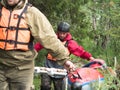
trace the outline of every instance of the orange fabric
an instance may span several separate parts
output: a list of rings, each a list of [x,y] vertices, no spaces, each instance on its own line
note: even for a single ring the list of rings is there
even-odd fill
[[[47,59],[50,60],[56,61],[55,57],[54,59],[53,56],[49,53],[48,52]]]
[[[56,61],[56,57],[55,59],[49,52],[47,55],[47,59],[50,60]],[[67,47],[66,48],[68,52],[68,56],[70,53]],[[64,46],[66,43],[66,41],[62,42],[63,44]]]
[[[14,10],[11,14],[10,11],[3,7],[2,10],[2,15],[0,19],[0,26],[6,27],[13,26],[11,27],[16,27],[18,22],[18,15],[20,15],[24,8],[19,10]],[[6,32],[6,28],[0,28],[0,39],[5,40],[12,40],[14,41],[16,36],[16,30],[12,30],[8,29]],[[0,48],[3,49],[8,50],[19,49],[24,50],[28,50],[28,45],[19,44],[18,43],[16,48],[14,47],[14,43],[13,44],[6,42],[6,48],[5,46],[5,42],[0,41]],[[18,38],[17,40],[18,42],[29,43],[30,39],[30,31],[28,30],[21,30],[19,29],[18,32]],[[24,18],[21,18],[20,25],[19,23],[19,28],[23,28],[28,28],[28,26],[25,20],[25,18],[24,20],[25,16],[25,14],[22,15]],[[10,23],[9,21],[10,19]],[[8,18],[9,17],[11,18]]]

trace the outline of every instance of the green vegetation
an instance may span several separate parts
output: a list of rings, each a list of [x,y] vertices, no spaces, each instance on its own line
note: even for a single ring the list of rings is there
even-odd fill
[[[35,90],[40,90],[40,76],[38,75],[34,77],[34,80]]]
[[[118,73],[120,72],[120,65],[119,67],[120,61],[120,29],[120,4],[119,0],[29,0],[29,1],[43,12],[49,20],[55,31],[57,25],[60,21],[64,21],[64,20],[71,24],[71,32],[74,37],[74,39],[88,51],[92,53],[94,57],[99,58],[101,58],[105,60],[108,66],[109,66],[116,70],[117,72]],[[119,75],[119,73],[116,78],[110,77],[112,75],[106,75],[106,83],[103,85],[104,89],[96,89],[99,90],[120,90],[119,84],[120,81],[118,77],[120,77]],[[44,51],[40,51],[38,56],[36,59],[36,65],[42,66],[44,64],[42,64],[44,60],[44,56],[46,53],[46,51],[42,50]],[[71,58],[75,61],[73,62],[81,62],[82,60],[76,57],[72,56]],[[117,83],[118,84],[113,84],[113,79],[116,79]],[[35,82],[37,82],[37,78],[35,78]]]

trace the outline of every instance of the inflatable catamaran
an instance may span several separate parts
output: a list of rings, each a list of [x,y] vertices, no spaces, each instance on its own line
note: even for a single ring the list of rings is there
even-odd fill
[[[35,67],[34,71],[36,71],[34,72],[38,74],[43,73],[45,73],[51,76],[52,77],[54,77],[56,75],[65,76],[63,80],[63,90],[95,90],[92,84],[96,84],[94,83],[98,82],[96,83],[101,84],[104,80],[104,76],[98,69],[98,68],[103,69],[107,68],[106,67],[100,63],[95,61],[91,62],[87,64],[80,68],[76,68],[76,70],[74,72],[68,73],[67,72],[65,69],[57,69],[53,68],[39,67]]]

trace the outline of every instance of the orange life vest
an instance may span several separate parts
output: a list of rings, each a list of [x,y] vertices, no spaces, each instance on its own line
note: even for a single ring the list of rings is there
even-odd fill
[[[23,51],[29,50],[29,45],[31,36],[30,31],[27,24],[25,20],[25,13],[24,13],[27,9],[28,5],[25,6],[25,7],[19,10],[17,10],[11,11],[3,7],[2,8],[0,20],[0,49],[9,50],[25,50]]]
[[[56,61],[56,57],[55,59],[49,52],[47,55],[47,59],[50,60]],[[68,45],[68,41],[63,41],[65,42],[62,42],[64,46],[65,46],[68,52],[67,52],[69,56],[70,54],[70,53],[67,46]]]

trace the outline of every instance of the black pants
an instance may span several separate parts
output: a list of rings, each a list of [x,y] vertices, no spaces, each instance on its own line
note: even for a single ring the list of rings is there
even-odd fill
[[[60,79],[53,78],[46,74],[41,74],[41,90],[53,90],[52,87],[51,83],[52,85],[52,81],[53,83],[54,90],[62,90],[63,78],[58,78]]]

